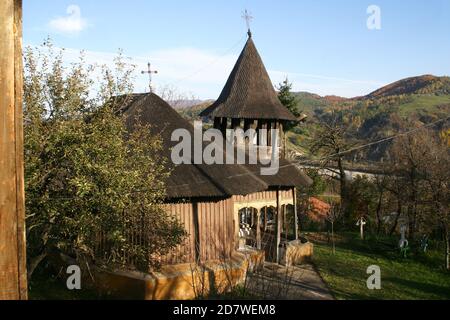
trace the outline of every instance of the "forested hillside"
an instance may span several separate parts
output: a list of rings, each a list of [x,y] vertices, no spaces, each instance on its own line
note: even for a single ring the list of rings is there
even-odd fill
[[[347,137],[352,143],[357,144],[379,140],[450,116],[450,77],[438,77],[430,75],[424,75],[400,80],[379,89],[365,96],[350,99],[336,96],[327,96],[323,97],[309,92],[299,92],[295,93],[298,103],[298,109],[309,117],[307,121],[288,134],[290,147],[303,156],[308,157],[308,146],[313,138],[313,132],[318,123],[330,121],[330,117],[337,118],[339,122],[347,128]],[[378,161],[386,156],[385,152],[389,143],[385,143],[374,146],[352,155],[353,159]],[[198,114],[212,102],[207,101],[189,108],[184,108],[178,111],[188,119],[198,118]],[[442,130],[446,127],[444,121],[435,126],[435,130]]]

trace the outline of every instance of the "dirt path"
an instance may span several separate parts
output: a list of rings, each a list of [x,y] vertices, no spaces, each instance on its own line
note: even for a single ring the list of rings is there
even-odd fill
[[[249,276],[247,286],[250,293],[255,295],[264,299],[293,300],[333,300],[333,297],[323,281],[312,265],[308,264],[292,267],[286,267],[271,263],[265,263],[264,270]]]

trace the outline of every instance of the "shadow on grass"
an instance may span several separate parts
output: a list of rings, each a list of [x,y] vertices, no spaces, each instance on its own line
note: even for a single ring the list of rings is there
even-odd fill
[[[405,287],[411,291],[419,291],[428,294],[432,296],[438,296],[442,299],[450,299],[450,288],[446,284],[440,285],[433,284],[422,282],[414,281],[397,277],[391,277],[386,280],[397,285]]]

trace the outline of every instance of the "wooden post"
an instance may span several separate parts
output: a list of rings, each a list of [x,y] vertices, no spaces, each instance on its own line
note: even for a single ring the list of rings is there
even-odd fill
[[[293,194],[293,198],[294,214],[294,226],[295,240],[298,240],[299,238],[299,225],[298,221],[297,202],[297,197],[296,190],[295,186],[292,190]]]
[[[288,214],[287,205],[283,205],[282,208],[283,214],[283,218],[285,236],[286,242],[288,239]]]
[[[271,134],[272,124],[272,123],[269,119],[267,122],[267,146],[272,146]]]
[[[259,126],[258,133],[258,145],[264,147],[270,146],[269,145],[268,141],[269,143],[268,121],[266,120],[259,120],[258,123],[258,128]]]
[[[221,130],[221,127],[222,119],[218,117],[215,117],[214,120],[214,128],[220,130]]]
[[[257,249],[260,250],[261,250],[262,247],[261,242],[261,225],[260,216],[261,218],[260,211],[262,211],[257,209],[256,212],[257,210],[256,216],[257,220],[256,227],[256,239]]]
[[[283,122],[280,121],[278,126],[279,132],[279,138],[278,136],[279,142],[279,146],[281,150],[280,150],[279,154],[282,159],[285,159],[286,157],[286,135],[285,135]]]
[[[267,227],[268,213],[267,214],[268,207],[266,207],[268,206],[264,207],[264,229],[265,233],[267,231]]]
[[[221,118],[221,127],[220,129],[224,138],[225,140],[226,138],[226,132],[228,124],[228,122],[227,118]]]
[[[237,118],[232,118],[231,121],[231,127],[234,131],[235,130],[239,128],[241,128],[241,119]]]
[[[276,193],[277,213],[276,233],[276,262],[279,263],[281,259],[280,254],[281,234],[282,222],[280,202],[280,193],[279,188],[277,188]]]
[[[27,287],[25,251],[25,227],[24,194],[23,157],[22,99],[23,82],[22,71],[22,0],[1,0],[0,5],[0,153],[1,157],[0,164],[0,300],[11,299],[27,299]]]

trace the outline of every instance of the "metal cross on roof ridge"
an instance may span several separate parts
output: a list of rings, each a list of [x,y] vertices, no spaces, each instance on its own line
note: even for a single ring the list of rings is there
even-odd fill
[[[253,15],[252,17],[250,13],[246,8],[245,10],[242,17],[246,22],[247,27],[248,31],[248,35],[250,38],[252,34],[251,31],[250,24],[253,19]]]
[[[158,71],[156,70],[152,70],[151,68],[151,64],[149,61],[148,66],[148,70],[146,71],[141,71],[141,74],[148,74],[149,76],[149,88],[151,94],[153,92],[152,83],[152,74],[158,74]]]

